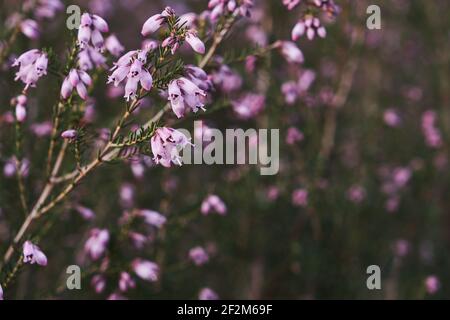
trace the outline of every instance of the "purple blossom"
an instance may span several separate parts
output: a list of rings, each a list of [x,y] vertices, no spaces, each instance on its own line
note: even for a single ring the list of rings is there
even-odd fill
[[[292,196],[292,202],[294,206],[304,207],[307,206],[308,202],[308,191],[305,189],[297,189],[293,191]]]
[[[124,271],[120,273],[119,286],[120,291],[125,292],[129,290],[130,289],[135,288],[136,285],[134,280],[132,279],[131,275],[127,272]]]
[[[68,129],[70,130],[66,130],[61,133],[61,137],[64,139],[72,140],[77,138],[78,134],[76,130],[72,129]]]
[[[239,118],[246,120],[254,117],[260,113],[264,109],[265,103],[265,96],[261,94],[248,93],[243,96],[238,99],[239,100],[232,101],[232,106],[233,110]]]
[[[208,288],[204,288],[200,290],[199,295],[199,300],[218,300],[219,298],[217,294],[212,289]]]
[[[113,56],[118,57],[122,54],[125,49],[119,41],[117,37],[113,34],[106,38],[105,45],[106,48]]]
[[[64,80],[61,89],[61,95],[63,99],[69,98],[74,88],[75,88],[79,96],[86,101],[88,92],[86,86],[90,86],[92,84],[92,80],[90,76],[83,70],[71,69],[69,73]]]
[[[39,38],[40,34],[40,30],[38,25],[37,22],[31,19],[26,19],[20,23],[20,28],[22,33],[29,38],[34,40],[35,39]]]
[[[42,76],[47,74],[47,68],[48,62],[47,55],[36,49],[32,49],[22,54],[19,58],[15,60],[12,66],[18,66],[19,70],[16,74],[15,81],[20,80],[26,85],[24,90],[27,90],[30,86],[35,88],[37,80]]]
[[[32,264],[37,263],[38,265],[45,266],[47,265],[47,258],[45,254],[40,250],[40,248],[29,241],[25,241],[23,245],[23,262]]]
[[[284,0],[282,1],[285,6],[286,6],[288,10],[291,10],[295,8],[301,1],[302,0]]]
[[[106,286],[106,280],[104,276],[100,274],[96,274],[98,275],[94,275],[91,280],[91,285],[94,289],[97,294],[99,294],[103,292]]]
[[[182,77],[171,81],[168,86],[168,100],[170,101],[172,109],[176,116],[180,118],[184,116],[188,108],[195,113],[200,109],[204,110],[205,97],[207,96],[206,92],[198,87],[195,83],[185,77]]]
[[[439,278],[434,275],[429,275],[425,280],[425,285],[427,293],[431,295],[435,294],[440,288],[440,283]]]
[[[313,40],[316,34],[322,38],[326,38],[326,30],[321,24],[319,19],[310,15],[308,15],[299,21],[294,27],[291,34],[292,41],[296,41],[305,34],[309,40]]]
[[[104,19],[99,16],[94,14],[84,13],[81,17],[81,23],[78,32],[78,41],[80,48],[84,49],[91,43],[94,48],[99,49],[103,47],[104,43],[104,39],[101,33],[105,33],[109,31],[109,28],[107,23]]]
[[[207,215],[212,212],[218,213],[220,215],[225,215],[227,212],[227,208],[224,202],[219,197],[219,196],[212,194],[213,195],[208,195],[203,201],[201,205],[201,212],[203,215]]]
[[[90,231],[90,235],[84,246],[84,251],[90,256],[92,260],[97,260],[103,255],[106,250],[109,240],[109,232],[105,229],[101,229],[95,228]]]
[[[155,133],[151,139],[151,146],[152,152],[154,156],[153,159],[157,164],[161,164],[165,167],[169,167],[173,164],[182,166],[181,158],[179,152],[186,146],[190,144],[189,140],[185,135],[178,131],[172,128],[163,127],[157,129]]]
[[[158,280],[159,272],[159,268],[157,264],[151,261],[145,260],[138,258],[132,261],[132,268],[136,275],[143,279],[147,281],[154,282]]]
[[[193,261],[195,265],[200,266],[208,262],[209,261],[209,257],[207,253],[204,248],[198,246],[189,250],[189,258]]]
[[[289,63],[295,63],[300,64],[304,62],[304,57],[302,51],[297,47],[295,43],[288,41],[279,41],[276,43],[278,48],[279,48],[281,53],[284,57]]]
[[[286,136],[286,143],[289,145],[293,145],[298,142],[302,141],[304,139],[304,135],[301,131],[294,127],[289,127],[291,128],[288,128]]]
[[[138,214],[143,217],[145,221],[148,225],[153,226],[161,229],[166,222],[167,220],[168,219],[158,212],[150,210],[145,209],[143,210],[139,210]]]

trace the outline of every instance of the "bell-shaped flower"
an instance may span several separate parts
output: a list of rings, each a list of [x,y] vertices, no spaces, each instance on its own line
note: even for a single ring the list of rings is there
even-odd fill
[[[47,265],[47,258],[45,254],[40,250],[40,248],[29,241],[25,241],[24,245],[23,246],[23,262],[32,264],[37,263],[38,265],[45,266]]]

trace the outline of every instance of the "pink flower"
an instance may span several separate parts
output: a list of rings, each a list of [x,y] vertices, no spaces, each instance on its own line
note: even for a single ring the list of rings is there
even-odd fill
[[[306,32],[306,35],[309,40],[313,40],[316,34],[322,38],[326,38],[326,29],[322,26],[319,19],[312,16],[308,15],[297,23],[292,30],[291,37],[293,41],[297,41],[299,37],[303,36]]]
[[[297,189],[293,191],[292,196],[292,202],[294,206],[298,206],[303,207],[307,206],[308,202],[308,191],[305,189]]]
[[[125,49],[119,41],[117,37],[114,35],[110,35],[110,36],[106,38],[105,45],[106,49],[114,56],[117,57],[121,55]]]
[[[106,280],[104,276],[99,274],[95,275],[94,275],[91,280],[91,284],[97,294],[99,294],[103,292],[106,286]]]
[[[75,210],[85,219],[88,220],[92,220],[95,216],[95,214],[93,210],[89,208],[80,205],[76,205],[78,206],[75,206]]]
[[[200,54],[204,54],[205,52],[205,46],[203,42],[198,38],[195,31],[193,30],[191,30],[186,33],[186,37],[185,39],[187,43],[191,46],[194,51]]]
[[[219,70],[211,73],[211,77],[213,82],[219,89],[225,93],[230,93],[237,90],[241,88],[243,81],[239,73],[235,72],[226,65],[221,64]],[[220,63],[220,59],[218,62]]]
[[[26,36],[31,39],[35,39],[39,38],[40,34],[39,26],[38,26],[37,22],[31,19],[27,19],[23,21],[22,21],[20,25],[21,32]]]
[[[278,41],[278,43],[277,44],[281,51],[281,53],[284,57],[289,63],[295,63],[300,64],[304,62],[304,57],[302,51],[297,47],[295,43],[288,41]]]
[[[76,130],[72,129],[68,129],[70,130],[66,130],[61,133],[61,137],[64,139],[72,140],[76,138],[77,138],[78,134]]]
[[[37,80],[42,76],[47,74],[47,67],[48,63],[47,54],[43,53],[36,49],[32,49],[22,54],[19,58],[15,60],[12,66],[19,66],[19,70],[16,74],[15,81],[20,80],[26,85],[24,90],[27,90],[30,86],[35,88]]]
[[[264,109],[265,103],[265,99],[264,95],[251,93],[248,93],[243,96],[238,99],[239,100],[232,101],[232,106],[233,110],[239,118],[246,120],[252,118],[256,116]]]
[[[142,28],[141,33],[144,37],[155,32],[166,22],[166,15],[162,14],[156,14],[147,19]]]
[[[200,290],[199,295],[199,300],[218,300],[219,298],[217,294],[212,289],[208,288],[204,288]]]
[[[109,31],[109,28],[107,23],[104,19],[99,16],[94,14],[84,13],[81,17],[81,23],[78,32],[78,42],[81,48],[83,49],[91,42],[94,48],[98,49],[102,48],[104,44],[104,40],[102,34]]]
[[[347,192],[347,198],[352,202],[356,203],[360,203],[364,200],[366,196],[366,192],[364,188],[362,186],[358,185],[354,185],[350,187]]]
[[[35,9],[35,13],[36,17],[41,18],[54,18],[55,15],[57,11],[60,11],[64,9],[64,5],[63,4],[60,0],[39,0]]]
[[[289,127],[287,133],[286,138],[286,142],[288,145],[292,145],[303,140],[304,138],[304,136],[302,132],[295,127]]]
[[[397,111],[393,109],[388,109],[384,112],[383,117],[385,124],[391,127],[397,127],[400,125],[401,121],[401,119]]]
[[[434,275],[429,275],[425,280],[425,285],[427,293],[431,295],[435,294],[439,289],[440,287],[440,282],[438,278]]]
[[[399,257],[403,257],[407,255],[410,250],[410,245],[408,241],[403,239],[400,239],[395,242],[394,251],[395,249],[395,254]]]
[[[95,49],[87,45],[84,49],[79,52],[78,57],[78,65],[80,69],[84,70],[84,71],[93,69],[94,67],[101,68],[105,66],[106,64],[106,59],[102,54],[102,53]]]
[[[99,229],[95,228],[90,231],[90,235],[84,246],[84,251],[90,256],[92,260],[96,260],[100,258],[104,253],[106,251],[107,245],[109,241],[109,234],[108,230],[104,229]]]
[[[151,146],[152,152],[154,156],[153,159],[157,164],[161,164],[165,167],[170,167],[171,164],[182,165],[181,158],[179,152],[186,146],[190,143],[188,139],[185,135],[178,131],[172,128],[163,127],[157,129],[155,133],[151,139]]]
[[[125,97],[127,101],[137,98],[138,84],[139,84],[147,91],[151,90],[153,81],[152,75],[150,73],[144,66],[147,60],[148,48],[143,50],[136,50],[130,51],[125,54],[115,63],[112,69],[113,73],[108,78],[107,84],[113,82],[115,87],[117,86],[126,79],[125,92],[124,98]]]
[[[154,226],[161,229],[166,222],[167,220],[168,219],[158,212],[150,210],[139,210],[139,215],[143,217],[148,225]]]
[[[45,254],[40,250],[40,248],[29,241],[25,241],[24,245],[23,246],[23,262],[32,264],[37,263],[38,265],[45,266],[47,265],[47,258]]]
[[[278,187],[276,186],[270,186],[266,191],[266,195],[268,200],[270,201],[274,201],[279,197],[280,191]]]
[[[201,205],[201,212],[203,215],[207,215],[212,212],[216,212],[220,215],[225,215],[227,211],[227,208],[224,202],[216,195],[212,194],[212,195],[207,196],[204,200]]]
[[[30,128],[34,134],[38,137],[45,137],[50,135],[52,130],[52,122],[48,121],[44,121],[44,122],[32,124]]]
[[[139,258],[136,259],[132,261],[132,268],[136,275],[145,280],[152,282],[154,282],[158,280],[159,270],[159,268],[157,264],[153,262],[147,260],[143,260]]]
[[[301,0],[283,0],[283,4],[287,7],[288,10],[292,10],[294,8],[299,4]]]
[[[189,250],[189,258],[193,261],[195,265],[200,266],[208,262],[209,258],[208,254],[207,253],[202,247],[198,246],[199,247],[195,247]]]
[[[441,146],[443,144],[441,134],[438,128],[437,129],[435,125],[437,118],[437,114],[433,111],[429,110],[425,112],[424,112],[422,116],[422,131],[425,137],[426,143],[429,147],[433,148],[437,148]]]
[[[129,290],[130,289],[135,288],[136,285],[134,280],[132,279],[131,275],[127,272],[121,272],[120,274],[119,285],[119,289],[123,292],[125,292]]]
[[[88,94],[86,86],[90,86],[92,84],[92,80],[90,76],[83,70],[71,69],[68,75],[64,80],[61,89],[61,95],[63,99],[68,99],[71,94],[74,88],[76,88],[77,93],[83,100],[87,100],[87,94]]]
[[[0,283],[0,300],[4,300],[3,294],[4,295],[2,286],[1,285]]]
[[[27,98],[25,95],[19,95],[15,100],[17,104],[16,103],[15,112],[15,116],[18,122],[24,122],[26,118],[27,114],[26,106]]]
[[[171,81],[168,86],[168,100],[170,101],[172,109],[176,116],[180,118],[184,116],[188,107],[195,113],[200,109],[204,110],[204,100],[207,95],[205,91],[201,89],[193,82],[185,77],[182,77]]]

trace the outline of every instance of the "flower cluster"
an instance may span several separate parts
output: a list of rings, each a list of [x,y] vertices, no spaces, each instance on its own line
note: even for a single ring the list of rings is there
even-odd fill
[[[208,8],[210,9],[209,17],[212,22],[216,22],[220,17],[229,14],[234,14],[236,11],[239,15],[249,17],[251,13],[251,9],[253,8],[254,4],[253,0],[210,0],[208,4]]]
[[[63,99],[67,99],[71,94],[75,87],[79,96],[86,101],[88,92],[86,86],[90,86],[92,84],[92,80],[90,76],[83,70],[75,69],[71,69],[68,75],[64,80],[61,89],[61,95]]]
[[[109,31],[109,28],[107,23],[104,19],[99,16],[94,14],[84,13],[81,17],[81,23],[78,30],[78,42],[79,46],[83,49],[87,47],[91,43],[93,47],[99,50],[103,48],[104,43],[104,39],[101,33],[105,33]]]
[[[155,162],[164,166],[165,167],[169,167],[173,164],[178,165],[182,165],[181,158],[179,152],[186,146],[190,144],[189,139],[182,133],[172,128],[162,127],[164,128],[158,128],[151,139],[151,147]]]
[[[422,131],[425,137],[426,143],[429,147],[436,148],[440,147],[442,144],[442,139],[441,134],[438,128],[436,128],[436,124],[437,116],[435,112],[430,110],[425,112],[424,112],[422,116]]]
[[[204,200],[201,205],[201,212],[203,215],[207,215],[210,213],[214,212],[219,214],[220,215],[225,215],[227,212],[227,208],[225,204],[219,196],[212,194],[207,196]]]
[[[18,66],[19,70],[16,74],[15,79],[16,81],[20,79],[25,85],[25,92],[30,86],[35,87],[38,80],[42,76],[47,74],[48,59],[46,54],[36,49],[32,49],[24,53],[17,58],[11,66]]]
[[[205,98],[207,95],[205,91],[201,89],[192,81],[185,77],[181,77],[171,81],[168,86],[168,100],[170,101],[172,109],[176,116],[179,118],[183,117],[188,109],[188,108],[194,112],[196,112],[200,109],[205,110],[204,107]],[[204,74],[199,72],[201,77]],[[197,79],[201,81],[198,77]]]
[[[147,48],[142,50],[136,50],[130,51],[125,54],[115,63],[112,69],[113,73],[108,78],[107,83],[114,83],[114,86],[117,86],[126,79],[124,98],[128,101],[137,97],[138,87],[139,83],[147,91],[151,90],[153,82],[152,76],[148,69],[145,66],[149,49]]]
[[[90,231],[90,235],[84,246],[84,251],[90,256],[92,260],[98,260],[102,256],[106,249],[109,241],[109,233],[107,229],[101,229],[95,228]]]
[[[296,24],[292,30],[291,36],[293,41],[295,41],[305,34],[309,40],[313,40],[316,34],[322,38],[326,38],[326,30],[321,24],[319,19],[310,15],[308,15],[303,18]]]
[[[25,241],[23,245],[23,262],[33,264],[37,263],[38,265],[45,266],[47,265],[47,258],[45,254],[40,250],[40,248],[29,241]]]

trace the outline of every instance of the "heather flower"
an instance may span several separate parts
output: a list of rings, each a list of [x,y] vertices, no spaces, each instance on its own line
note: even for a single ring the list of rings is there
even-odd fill
[[[85,219],[88,220],[92,220],[95,216],[95,214],[93,210],[89,208],[80,205],[76,205],[74,209]]]
[[[170,101],[172,109],[176,116],[180,118],[184,116],[188,107],[195,113],[200,109],[204,110],[204,101],[206,96],[206,92],[198,87],[194,82],[185,77],[181,77],[171,81],[168,86],[168,100]]]
[[[294,206],[298,206],[303,207],[307,206],[308,202],[308,191],[305,189],[297,189],[293,191],[292,196],[292,202]]]
[[[200,88],[200,89],[206,91],[204,92],[209,92],[213,90],[214,86],[210,78],[206,72],[202,69],[196,66],[192,65],[186,65],[184,68],[185,73],[187,78]]]
[[[64,8],[64,4],[59,0],[37,0],[36,7],[34,10],[35,14],[37,18],[46,18],[51,19],[55,17],[57,11],[62,11]]]
[[[314,0],[315,5],[320,8],[331,16],[336,16],[340,11],[340,7],[335,4],[334,0]]]
[[[31,131],[38,137],[42,138],[50,135],[52,131],[52,122],[50,121],[46,121],[39,123],[35,123],[30,126]]]
[[[94,14],[84,13],[81,17],[81,23],[79,27],[78,34],[78,42],[81,48],[85,48],[90,42],[94,48],[99,49],[103,47],[104,43],[104,39],[101,33],[105,33],[109,31],[109,28],[107,23],[104,19],[99,16]]]
[[[15,109],[15,116],[18,122],[24,122],[26,118],[27,114],[26,105],[27,101],[27,97],[24,95],[19,95],[15,100],[16,104]]]
[[[292,145],[303,140],[304,139],[304,135],[301,131],[294,127],[289,127],[291,128],[288,128],[286,136],[286,142],[288,145]]]
[[[141,33],[144,37],[155,32],[160,28],[166,23],[168,17],[173,16],[175,15],[174,10],[167,6],[161,14],[156,14],[147,19],[142,28]]]
[[[265,103],[265,96],[260,94],[248,93],[243,96],[237,100],[232,101],[232,106],[233,110],[239,118],[246,120],[254,117],[260,113],[264,109]]]
[[[99,294],[103,292],[106,286],[106,280],[104,276],[99,274],[95,275],[94,275],[91,280],[91,285],[94,289],[97,294]]]
[[[121,185],[119,194],[120,198],[120,202],[123,207],[127,208],[132,207],[134,202],[135,188],[132,184],[128,183],[125,183]]]
[[[255,25],[250,25],[246,30],[246,37],[256,45],[260,47],[266,47],[268,43],[268,36],[266,32],[262,27]]]
[[[31,19],[26,19],[20,23],[20,28],[22,33],[29,38],[34,40],[35,39],[39,38],[40,34],[39,26],[38,26],[37,22]]]
[[[64,139],[71,140],[76,139],[78,135],[77,131],[73,129],[68,129],[70,130],[66,130],[61,133],[61,137]]]
[[[102,54],[102,53],[95,49],[90,46],[86,46],[85,48],[78,53],[78,65],[80,69],[85,71],[90,70],[94,68],[102,68],[106,66],[106,59]]]
[[[151,139],[151,146],[152,152],[154,156],[153,159],[157,164],[161,164],[165,167],[170,167],[171,164],[182,165],[181,158],[179,152],[186,146],[190,144],[189,139],[185,135],[178,131],[172,128],[163,127],[157,129],[155,133]]]
[[[302,0],[283,0],[283,4],[287,7],[288,10],[291,10],[297,6],[301,1]]]
[[[90,86],[92,84],[92,80],[90,76],[83,70],[71,69],[69,73],[63,82],[61,89],[61,95],[63,99],[68,99],[75,87],[79,96],[86,101],[88,92],[86,86]]]
[[[211,72],[211,76],[212,80],[215,86],[225,93],[230,93],[237,90],[241,88],[243,82],[242,78],[239,73],[235,72],[230,68],[227,65],[221,64],[219,70]],[[220,59],[219,62],[220,64]]]
[[[383,119],[386,125],[390,126],[391,127],[397,127],[400,125],[401,121],[401,119],[397,111],[393,109],[388,109],[384,112],[383,117]]]
[[[270,186],[266,191],[266,196],[269,201],[274,201],[279,197],[280,191],[278,187],[276,186]]]
[[[191,30],[187,31],[185,39],[187,43],[191,46],[194,51],[200,54],[204,54],[205,52],[205,46],[203,42],[198,38],[196,33],[194,30]]]
[[[207,215],[212,212],[218,213],[220,215],[225,215],[227,211],[227,208],[224,202],[216,195],[212,194],[213,195],[208,195],[203,201],[201,205],[201,212],[203,215]]]
[[[18,66],[20,70],[16,73],[15,82],[19,79],[26,85],[24,90],[27,90],[30,86],[35,88],[37,80],[42,76],[47,74],[47,68],[48,62],[47,55],[36,49],[32,49],[22,54],[19,58],[15,60],[12,66]]]
[[[292,41],[297,41],[299,37],[303,36],[305,33],[309,40],[313,40],[316,34],[322,38],[326,38],[326,30],[321,24],[319,19],[310,15],[309,15],[299,21],[294,27],[291,34]]]
[[[109,239],[109,234],[108,230],[104,229],[99,229],[95,228],[90,231],[90,235],[84,246],[84,251],[90,256],[92,260],[97,260],[103,255],[106,250]]]
[[[440,287],[440,283],[439,278],[434,275],[429,275],[425,280],[425,285],[427,293],[432,295],[436,293],[439,289]]]
[[[24,245],[23,246],[23,262],[32,264],[37,263],[38,265],[45,266],[47,265],[47,258],[45,254],[40,250],[40,248],[29,241],[25,241]]]
[[[159,267],[156,263],[138,258],[132,261],[132,268],[136,275],[145,280],[152,282],[154,282],[158,280],[159,271]]]
[[[148,238],[144,235],[140,233],[134,232],[129,232],[129,234],[128,235],[133,244],[137,249],[141,249],[147,242]]]
[[[277,47],[279,48],[281,53],[284,57],[289,63],[296,63],[300,64],[304,62],[304,57],[302,51],[297,47],[295,43],[288,41],[278,41],[277,43]]]
[[[148,91],[152,89],[153,78],[149,71],[145,66],[146,65],[148,49],[138,50],[130,51],[125,54],[115,63],[112,69],[113,73],[108,78],[107,84],[113,82],[115,87],[117,86],[126,79],[125,92],[124,98],[128,101],[137,97],[138,88],[138,84],[142,85],[142,88]]]
[[[222,16],[236,12],[240,15],[243,16],[249,17],[254,4],[252,0],[244,0],[240,1],[234,0],[210,0],[207,7],[211,10],[209,16],[210,20],[214,23]]]
[[[149,225],[159,228],[162,228],[165,223],[166,223],[167,220],[168,219],[158,212],[150,210],[139,210],[138,214],[144,218],[145,222]]]
[[[437,116],[434,111],[429,110],[422,114],[422,131],[425,137],[426,143],[429,147],[433,148],[437,148],[441,146],[443,142],[442,141],[442,137],[440,132],[438,128],[436,128],[436,122]]]
[[[208,262],[209,258],[208,254],[207,253],[202,247],[198,246],[199,247],[195,247],[189,250],[189,258],[193,261],[195,265],[200,266]]]
[[[219,298],[217,294],[212,289],[208,288],[204,288],[200,290],[199,295],[199,300],[218,300]]]
[[[401,239],[400,239],[395,242],[394,251],[395,249],[395,254],[399,257],[403,257],[407,255],[409,253],[410,249],[410,244],[407,240]]]
[[[125,49],[119,41],[117,37],[113,34],[106,38],[105,45],[106,48],[113,56],[118,57],[122,54]]]
[[[359,185],[354,185],[350,187],[347,192],[347,198],[352,202],[357,203],[357,204],[362,202],[365,198],[366,197],[366,193],[365,188]]]
[[[0,283],[0,300],[4,300],[3,294],[4,295],[2,286],[1,285]]]
[[[120,273],[119,285],[119,289],[123,292],[125,292],[129,290],[130,289],[135,288],[136,285],[134,281],[129,273],[124,271]]]

